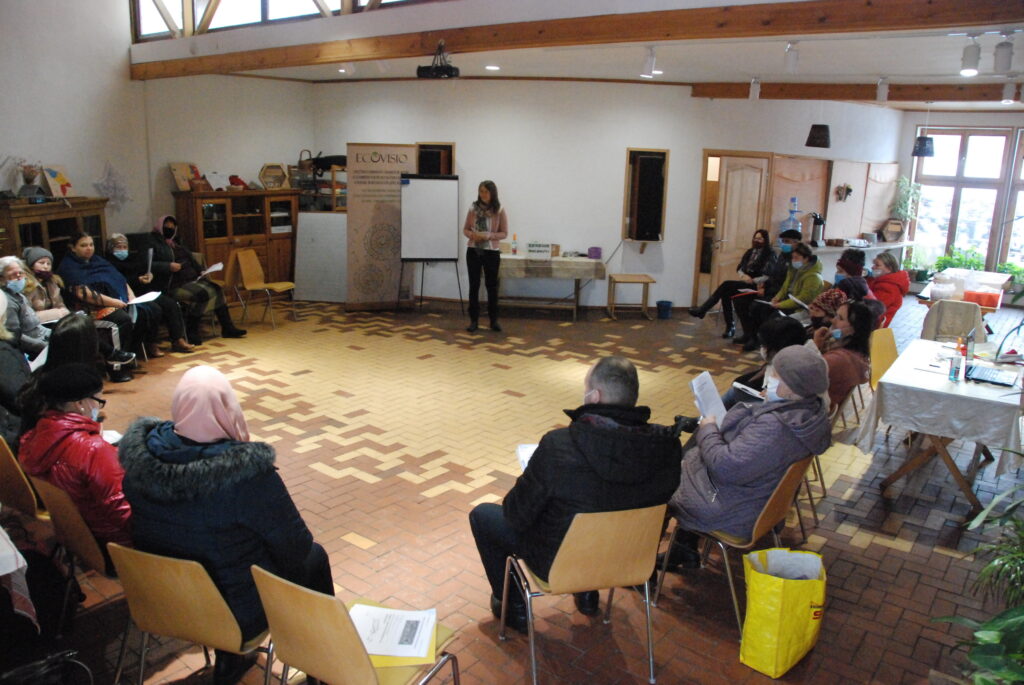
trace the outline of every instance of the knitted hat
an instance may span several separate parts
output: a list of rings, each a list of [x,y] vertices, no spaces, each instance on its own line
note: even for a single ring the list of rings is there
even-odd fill
[[[43,247],[35,246],[24,248],[23,255],[23,259],[29,268],[32,269],[35,263],[42,258],[49,258],[52,264],[53,258],[52,253]]]
[[[847,249],[841,255],[837,263],[837,267],[842,269],[848,275],[857,277],[862,275],[865,263],[865,253],[857,249]]]
[[[821,309],[830,317],[834,317],[838,309],[847,299],[845,292],[837,288],[832,288],[822,292],[819,296],[812,301],[811,306],[815,306]]]
[[[94,395],[103,389],[103,381],[101,375],[93,365],[82,363],[72,363],[58,366],[42,373],[39,379],[39,390],[49,405],[53,405],[80,400]]]
[[[798,230],[794,229],[788,229],[779,233],[779,238],[786,239],[802,240],[802,232]]]
[[[793,345],[779,351],[772,360],[771,367],[785,385],[795,394],[802,398],[806,398],[822,394],[828,387],[828,367],[824,359],[819,353],[801,345]]]

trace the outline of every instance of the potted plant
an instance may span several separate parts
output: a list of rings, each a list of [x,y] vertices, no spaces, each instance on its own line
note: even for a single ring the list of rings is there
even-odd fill
[[[892,218],[898,220],[903,224],[904,232],[908,229],[911,222],[916,219],[921,195],[921,184],[912,182],[907,176],[900,176],[897,181],[895,197],[890,207],[890,214]]]
[[[972,249],[967,249],[953,248],[950,254],[941,256],[935,262],[934,267],[936,271],[940,271],[950,268],[957,268],[969,270],[982,271],[985,267],[985,257],[979,251]]]
[[[911,255],[906,257],[903,261],[903,266],[912,280],[921,283],[927,282],[931,276],[933,272],[929,265],[924,264],[923,259],[911,248]]]
[[[1024,291],[1024,266],[1010,262],[1006,262],[997,264],[996,271],[1000,273],[1008,273],[1011,277],[1007,288],[1013,293],[1019,294]]]
[[[1024,484],[1016,484],[997,496],[967,527],[972,530],[986,524],[998,528],[998,537],[992,542],[981,545],[977,550],[980,556],[988,558],[988,563],[981,570],[974,584],[975,591],[982,591],[984,598],[999,600],[1006,609],[985,621],[979,621],[960,616],[941,617],[933,620],[964,625],[971,629],[972,635],[969,639],[961,641],[960,646],[968,647],[966,671],[976,685],[989,685],[1024,682],[1024,519],[1020,514],[1024,509],[1024,496],[1019,496],[1008,504],[999,515],[993,513],[996,506],[1024,488]]]

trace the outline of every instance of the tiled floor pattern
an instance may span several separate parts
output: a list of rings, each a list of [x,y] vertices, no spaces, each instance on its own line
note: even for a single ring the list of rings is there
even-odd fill
[[[362,596],[404,608],[438,607],[439,618],[459,632],[455,645],[466,683],[514,683],[529,680],[526,638],[500,642],[487,606],[488,594],[465,515],[478,502],[499,501],[519,473],[513,449],[566,422],[560,410],[579,404],[585,370],[596,356],[615,353],[630,356],[640,367],[641,402],[652,406],[655,422],[670,423],[674,414],[694,412],[687,380],[708,368],[722,388],[758,360],[719,338],[717,316],[698,322],[678,312],[673,319],[650,322],[628,315],[612,322],[591,311],[577,324],[537,312],[504,319],[505,334],[464,332],[465,321],[452,306],[430,302],[422,311],[346,314],[335,305],[301,304],[302,321],[252,326],[246,340],[210,340],[197,355],[173,355],[149,362],[147,371],[131,383],[108,386],[108,428],[123,429],[135,415],[168,416],[171,391],[183,371],[196,363],[214,364],[233,378],[255,437],[276,445],[281,473],[312,531],[329,552],[340,597]],[[963,629],[932,623],[931,617],[954,614],[980,618],[985,610],[969,586],[981,563],[969,554],[982,537],[961,529],[968,508],[941,464],[923,469],[881,497],[877,485],[907,454],[896,429],[871,457],[840,447],[822,459],[830,492],[817,506],[821,522],[803,547],[823,553],[829,574],[828,603],[818,646],[781,680],[796,683],[926,682],[929,668],[953,673],[962,655],[949,653]],[[768,682],[738,661],[738,634],[719,558],[714,554],[709,568],[671,577],[654,619],[658,679],[664,683]],[[635,593],[618,592],[611,626],[574,613],[571,597],[539,599],[539,650],[543,681],[565,683],[629,683],[646,681],[643,611]],[[90,577],[87,602],[70,642],[81,649],[100,682],[108,681],[127,613],[116,581]],[[200,649],[166,639],[148,658],[147,682],[209,682]],[[894,324],[902,345],[917,333],[925,310],[910,298]],[[991,467],[980,473],[975,486],[983,503],[1020,476],[1014,472],[996,480]],[[1017,310],[996,317],[1006,329],[1020,317]],[[971,447],[953,443],[959,463],[965,464]],[[783,541],[799,545],[799,530],[790,527]],[[253,669],[244,682],[261,683],[262,674]]]

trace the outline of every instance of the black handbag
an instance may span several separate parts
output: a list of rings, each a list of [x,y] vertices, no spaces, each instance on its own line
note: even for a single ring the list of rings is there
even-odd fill
[[[93,685],[92,671],[83,663],[76,659],[77,654],[76,650],[67,650],[50,655],[43,659],[12,669],[0,675],[0,685]]]

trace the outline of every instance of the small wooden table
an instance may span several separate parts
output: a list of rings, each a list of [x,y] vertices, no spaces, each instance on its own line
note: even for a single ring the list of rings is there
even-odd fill
[[[570,302],[567,297],[554,302],[547,298],[499,296],[502,305],[520,306],[537,308],[571,310],[573,321],[577,321],[580,305],[581,279],[604,279],[606,272],[604,262],[583,257],[555,257],[547,259],[531,259],[524,255],[501,254],[499,277],[503,279],[510,278],[539,279],[572,279],[574,284]]]
[[[647,307],[650,284],[656,283],[656,280],[647,274],[608,274],[609,283],[608,286],[607,309],[609,317],[614,320],[617,318],[615,312],[616,308],[615,291],[616,284],[642,284],[642,302],[638,305],[624,305],[630,307],[638,307],[640,311],[647,319],[652,320],[654,318],[650,313]]]

